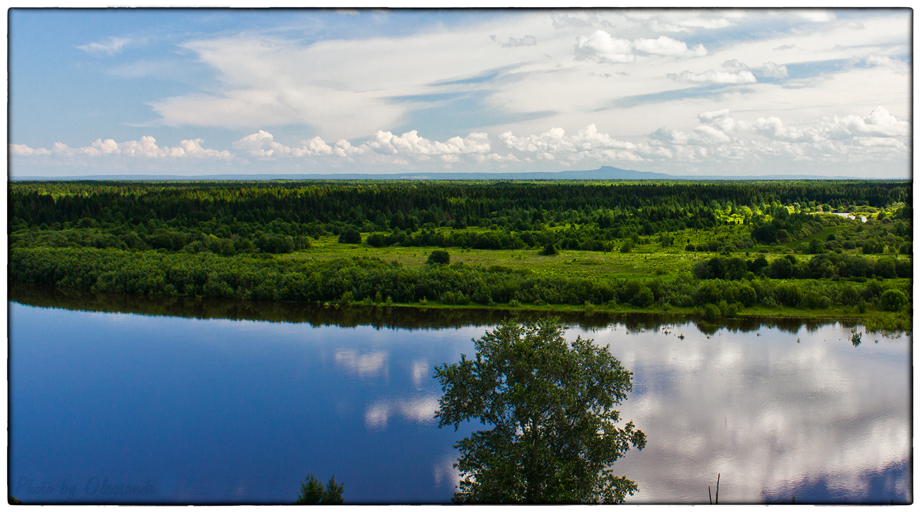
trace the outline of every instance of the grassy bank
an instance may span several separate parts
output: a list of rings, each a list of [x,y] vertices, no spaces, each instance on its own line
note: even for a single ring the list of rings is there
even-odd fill
[[[728,281],[695,279],[689,269],[702,258],[695,254],[681,258],[668,254],[562,252],[556,256],[541,256],[535,251],[452,251],[450,265],[426,264],[430,251],[412,248],[371,248],[319,242],[309,250],[283,255],[234,256],[86,248],[13,248],[10,252],[10,277],[12,281],[99,292],[252,300],[297,301],[334,304],[402,306],[433,308],[492,308],[528,311],[635,312],[679,314],[711,321],[726,318],[803,318],[849,320],[887,328],[911,330],[910,304],[885,312],[879,302],[889,289],[910,297],[911,279],[866,279],[840,280],[752,278]]]

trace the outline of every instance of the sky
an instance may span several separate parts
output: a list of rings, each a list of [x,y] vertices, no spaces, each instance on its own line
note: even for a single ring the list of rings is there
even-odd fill
[[[911,13],[909,9],[818,9],[478,10],[14,9],[8,10],[8,165],[11,178],[102,175],[154,175],[514,172],[589,170],[602,166],[679,175],[793,175],[910,178],[912,66]]]

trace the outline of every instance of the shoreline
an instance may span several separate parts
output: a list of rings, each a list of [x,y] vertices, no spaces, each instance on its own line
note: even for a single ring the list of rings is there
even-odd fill
[[[498,323],[502,318],[520,318],[524,320],[556,315],[567,321],[593,327],[599,327],[616,322],[639,325],[661,325],[677,323],[691,323],[712,327],[773,324],[801,325],[839,323],[845,326],[864,326],[867,332],[912,333],[912,326],[899,324],[897,314],[877,311],[864,313],[829,310],[794,310],[787,308],[771,311],[761,307],[753,307],[734,316],[706,321],[698,308],[625,307],[556,305],[451,305],[432,302],[424,303],[367,303],[355,300],[350,303],[271,300],[223,299],[180,295],[154,295],[96,292],[17,282],[9,282],[8,300],[29,306],[164,316],[292,322],[303,321],[325,325],[339,320],[350,325],[356,322],[370,325],[423,326],[432,327],[440,322],[465,325]],[[411,317],[418,317],[418,321],[405,321]]]

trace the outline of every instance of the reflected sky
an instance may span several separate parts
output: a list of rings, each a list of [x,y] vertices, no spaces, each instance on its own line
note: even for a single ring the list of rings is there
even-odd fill
[[[346,503],[447,503],[458,480],[453,445],[475,427],[438,429],[434,414],[441,391],[432,368],[470,353],[485,327],[467,327],[420,331],[251,321],[162,317],[40,308],[10,303],[10,493],[25,502],[98,503],[110,502],[277,503],[293,501],[307,473],[344,482]],[[720,330],[708,335],[689,323],[639,331],[619,324],[602,329],[568,331],[604,344],[635,374],[633,391],[621,411],[649,436],[645,450],[632,450],[614,466],[639,484],[640,492],[627,501],[665,503],[708,503],[707,489],[721,473],[720,502],[857,502],[901,502],[911,500],[910,337],[891,339],[865,333],[860,347],[849,343],[849,328],[835,324],[791,332],[765,327],[748,332]]]
[[[835,324],[791,334],[765,329],[746,333],[723,330],[708,336],[691,325],[679,325],[669,334],[649,330],[634,338],[612,328],[584,334],[610,346],[613,354],[634,372],[634,391],[621,410],[623,417],[632,419],[650,438],[646,450],[629,452],[615,467],[638,483],[641,491],[628,501],[666,503],[708,502],[708,489],[721,473],[719,503],[790,500],[795,495],[797,502],[903,502],[911,500],[909,471],[902,470],[898,486],[873,486],[871,475],[910,464],[911,446],[910,338],[891,339],[865,333],[864,339],[881,339],[855,347],[848,341],[849,329]]]

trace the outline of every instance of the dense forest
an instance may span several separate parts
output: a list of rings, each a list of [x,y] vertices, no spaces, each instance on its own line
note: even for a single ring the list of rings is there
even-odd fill
[[[799,181],[791,182],[365,182],[16,182],[8,184],[11,281],[93,291],[312,302],[461,306],[548,307],[553,305],[620,310],[687,310],[713,318],[752,314],[792,314],[786,310],[826,310],[829,316],[886,312],[899,325],[910,325],[912,261],[912,189],[908,182]],[[578,253],[596,264],[591,273],[568,272],[559,262],[576,262]],[[627,261],[639,269],[628,276],[616,273]],[[654,266],[646,263],[657,254],[670,263]],[[421,250],[428,259],[412,258]]]

